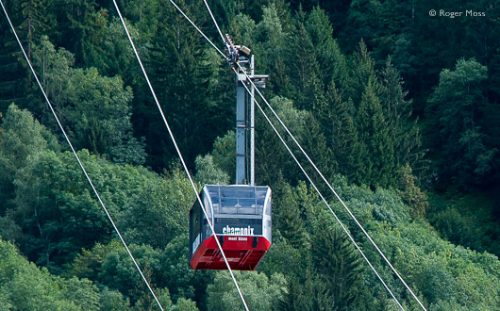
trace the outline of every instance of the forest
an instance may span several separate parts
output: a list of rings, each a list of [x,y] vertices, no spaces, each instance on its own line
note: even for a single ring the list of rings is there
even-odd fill
[[[348,1],[302,0],[207,0],[223,32],[231,35],[235,43],[250,47],[255,57],[256,73],[270,75],[263,94],[342,199],[428,310],[497,310],[500,303],[500,3],[495,0],[436,1],[354,0]],[[192,270],[189,265],[188,216],[196,196],[161,118],[112,0],[2,0],[42,85],[95,186],[165,311],[245,310],[228,271]],[[0,19],[0,311],[93,310],[160,310],[105,214],[58,127],[2,11]],[[256,109],[256,184],[270,186],[273,192],[273,244],[255,271],[234,273],[250,310],[396,310],[400,309],[301,171],[262,114]],[[168,0],[117,0],[196,186],[235,183],[235,76],[229,65]],[[423,310],[297,148],[290,150],[294,154],[405,310]],[[225,48],[203,1],[173,0],[220,49]],[[275,119],[271,120],[288,143],[294,145]],[[479,13],[474,16],[443,14],[468,10]]]

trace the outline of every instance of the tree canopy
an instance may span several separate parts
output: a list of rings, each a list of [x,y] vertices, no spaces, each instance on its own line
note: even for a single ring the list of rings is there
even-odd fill
[[[429,9],[438,9],[432,1],[331,1],[239,0],[235,1],[208,1],[223,32],[231,35],[235,43],[248,46],[255,56],[256,73],[270,74],[264,95],[294,136],[428,310],[495,310],[500,304],[499,220],[500,178],[500,26],[498,5],[490,1],[441,1],[442,10],[484,12],[484,16],[430,17]],[[6,0],[6,7],[43,85],[83,163],[150,285],[166,309],[182,311],[242,309],[241,301],[226,271],[193,271],[189,266],[188,217],[195,195],[138,66],[112,1],[54,0]],[[23,58],[4,18],[0,18],[0,215],[0,310],[157,310],[154,301],[74,159]],[[262,114],[256,109],[256,179],[258,185],[269,185],[273,192],[273,245],[255,271],[235,274],[250,310],[394,310],[398,308],[335,217],[342,222],[405,309],[418,310],[418,306],[336,198],[273,116],[272,122],[332,208],[333,215],[307,180]],[[235,81],[230,67],[168,1],[148,0],[144,1],[118,1],[144,64],[198,190],[205,184],[233,184],[235,161]],[[205,6],[196,1],[179,1],[180,6],[220,48],[222,43]],[[257,95],[258,102],[269,116],[271,111]]]

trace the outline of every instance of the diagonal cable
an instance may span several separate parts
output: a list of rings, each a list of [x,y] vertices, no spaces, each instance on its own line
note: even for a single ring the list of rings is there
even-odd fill
[[[59,118],[52,105],[37,75],[25,50],[17,34],[2,0],[0,0],[0,5],[1,5],[11,29],[18,43],[30,69],[57,123],[74,156],[99,202],[105,213],[109,221],[113,227],[123,245],[136,268],[147,287],[154,298],[160,310],[164,310],[159,300],[145,276],[123,237],[103,201],[101,197],[84,166],[61,123]]]
[[[256,87],[254,83],[249,77],[239,64],[238,65],[247,78],[254,87],[259,95],[266,105],[272,112],[273,114],[290,137],[300,150],[302,154],[306,157],[308,161],[319,175],[347,212],[377,251],[386,263],[401,282],[411,295],[417,302],[423,310],[427,310],[424,305],[405,281],[395,267],[391,263],[382,251],[369,234],[364,228],[333,187],[332,185],[326,178],[318,168],[314,162],[300,144],[295,137],[290,131],[276,112],[269,103],[260,90]]]
[[[159,112],[168,132],[172,142],[181,162],[195,194],[198,202],[201,206],[217,245],[237,290],[246,311],[249,311],[247,304],[240,288],[221,245],[207,211],[200,197],[195,184],[186,164],[182,154],[179,148],[173,133],[165,116],[153,87],[148,76],[144,66],[129,32],[124,19],[118,6],[116,0],[112,0],[116,9],[125,31],[141,69],[155,102]]]
[[[293,153],[288,145],[284,139],[278,131],[261,106],[256,100],[255,103],[256,105],[274,131],[289,153],[298,166],[304,174],[309,182],[313,187],[341,227],[347,235],[361,255],[366,262],[389,293],[401,310],[405,310],[392,291],[385,282],[370,261],[366,256],[349,231],[339,218],[330,205],[326,199],[314,183],[309,175]],[[248,93],[252,92],[248,88],[244,82],[243,85]],[[238,72],[233,68],[236,74]]]
[[[214,44],[192,20],[188,17],[185,13],[173,0],[169,0],[169,1],[185,19],[201,34],[203,38],[217,50],[219,54],[220,54],[225,58],[223,59],[227,59],[226,55]],[[222,38],[224,42],[224,38]]]
[[[216,27],[218,32],[221,37],[222,40],[225,45],[226,43],[226,41],[222,32],[216,20],[208,3],[207,0],[204,0],[204,3]]]

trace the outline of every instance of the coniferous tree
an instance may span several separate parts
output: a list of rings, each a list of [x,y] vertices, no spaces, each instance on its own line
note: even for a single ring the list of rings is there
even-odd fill
[[[282,181],[280,181],[276,188],[277,193],[279,193],[275,208],[275,215],[277,220],[276,227],[293,247],[299,249],[306,251],[310,245],[309,236],[306,231],[303,224],[304,219],[302,219],[297,198],[292,189],[289,185]]]
[[[332,133],[328,136],[332,147],[332,152],[336,160],[340,172],[355,182],[361,182],[363,174],[363,153],[364,147],[359,139],[356,125],[354,121],[355,113],[354,102],[350,99],[346,101],[340,95],[336,87],[333,83],[328,90],[328,96],[331,103],[331,108],[328,114],[324,113],[328,118],[323,121],[323,124],[332,124],[325,129],[325,133]]]
[[[16,31],[21,40],[28,55],[31,58],[33,47],[40,39],[44,35],[51,34],[55,26],[55,17],[51,6],[53,1],[47,0],[21,0],[19,1],[14,1],[9,9],[13,16],[12,17],[16,26]]]
[[[363,264],[357,252],[351,242],[340,228],[335,225],[330,221],[320,218],[316,224],[316,228],[313,241],[312,254],[314,266],[320,278],[326,285],[326,287],[334,299],[333,310],[351,310],[358,302],[357,300],[363,295],[359,294],[364,290],[363,279]],[[327,216],[324,212],[322,216]]]
[[[147,49],[146,63],[154,87],[165,112],[168,112],[168,121],[179,145],[189,165],[192,165],[198,152],[208,152],[209,148],[216,137],[228,129],[232,105],[225,95],[220,97],[220,85],[229,81],[225,75],[219,76],[222,64],[222,60],[212,52],[207,52],[202,43],[194,33],[190,24],[183,19],[172,6],[165,6],[160,9],[160,21],[155,36],[156,40]],[[158,170],[168,167],[177,156],[169,137],[165,133],[166,129],[149,92],[140,94],[136,102],[134,124],[140,129],[139,134],[145,136],[149,157],[147,163]],[[136,86],[140,89],[147,90],[147,86],[143,80]],[[187,8],[188,13],[195,11],[195,6]],[[194,35],[185,35],[190,32]]]
[[[314,116],[309,115],[305,121],[307,125],[301,145],[308,154],[325,177],[331,177],[338,169],[338,164],[333,155],[332,149],[328,146],[327,139],[321,130],[321,126]],[[305,167],[310,175],[318,175],[310,163],[305,162]],[[305,179],[305,177],[301,172],[300,179]],[[323,187],[322,183],[319,187]],[[314,174],[310,173],[314,172]]]
[[[0,33],[1,46],[0,53],[0,65],[2,73],[0,77],[0,111],[5,112],[10,104],[14,102],[24,108],[34,103],[35,99],[31,96],[30,91],[33,86],[30,72],[25,62],[24,57],[20,50],[17,42],[5,18],[0,21],[2,30]],[[18,0],[14,1],[4,1],[4,4],[19,38],[29,58],[32,59],[32,52],[34,45],[38,43],[43,35],[51,33],[55,27],[54,13],[51,6],[51,1],[45,0]]]
[[[159,0],[145,0],[141,1],[121,1],[118,3],[124,16],[128,20],[127,25],[137,29],[139,36],[135,37],[132,33],[133,39],[140,43],[145,44],[153,39],[158,30],[162,16],[162,14],[159,14],[163,8],[163,3]],[[113,3],[111,1],[107,0],[108,4],[103,4],[102,7],[105,8],[110,12],[110,16],[114,16],[117,17],[117,14],[113,14],[116,10]],[[124,33],[122,35],[126,41],[127,39]]]
[[[272,76],[268,83],[270,91],[266,91],[266,94],[272,93],[282,96],[291,96],[293,79],[290,78],[287,73],[286,47],[289,34],[285,24],[286,23],[285,16],[281,16],[275,4],[271,4],[263,9],[262,20],[257,25],[255,29],[255,43],[254,52],[256,63],[259,66],[256,69]],[[252,31],[250,27],[247,31]]]
[[[77,65],[89,64],[92,60],[99,53],[98,50],[102,48],[99,44],[103,34],[104,28],[105,30],[107,11],[98,11],[99,7],[95,0],[86,1],[72,0],[53,0],[54,11],[57,12],[56,16],[58,28],[55,37],[52,41],[70,51],[75,55],[75,61]]]
[[[264,118],[257,114],[256,124],[262,129],[256,131],[256,175],[260,177],[262,182],[270,184],[277,180],[280,175],[284,177],[285,180],[295,182],[302,177],[300,170],[296,169],[296,165],[294,161],[271,127]],[[274,107],[276,112],[299,142],[304,142],[304,138],[307,133],[307,125],[305,121],[309,119],[309,112],[297,109],[293,106],[293,102],[286,98],[276,97],[270,100],[270,104]],[[290,147],[294,146],[293,141],[285,135],[281,127],[277,121],[272,121],[277,130]]]
[[[345,57],[342,53],[335,39],[334,39],[332,26],[325,12],[319,7],[315,7],[309,14],[306,21],[306,28],[310,36],[316,58],[318,62],[322,80],[327,86],[332,81],[339,85],[343,85],[345,82],[347,71],[347,65]]]
[[[100,28],[94,31],[97,33],[87,47],[87,52],[85,56],[85,65],[97,68],[101,74],[108,76],[120,75],[126,84],[131,84],[137,79],[133,78],[141,73],[137,67],[133,52],[127,37],[125,35],[121,22],[116,18],[108,21],[105,13],[101,11],[99,16],[101,25]],[[144,44],[144,39],[139,34],[136,28],[131,23],[127,23],[127,28],[138,45]]]
[[[403,82],[398,71],[392,64],[390,58],[388,58],[384,69],[382,73],[382,88],[380,98],[391,141],[394,142],[394,154],[397,166],[401,166],[407,164],[414,166],[418,164],[422,161],[423,156],[421,148],[421,139],[419,129],[416,123],[412,118],[412,102],[406,99],[408,92],[403,90]]]
[[[229,26],[229,31],[232,35],[233,41],[248,47],[252,47],[254,54],[263,55],[263,53],[268,52],[264,49],[260,50],[257,53],[258,47],[255,46],[256,40],[261,40],[267,42],[264,38],[268,35],[267,30],[267,25],[269,21],[264,22],[265,16],[259,25],[259,30],[256,29],[257,26],[255,21],[249,16],[244,14],[238,14],[233,17]],[[280,23],[273,25],[279,28],[274,30],[279,34],[280,27]],[[267,57],[262,59],[259,64],[260,66],[263,61],[265,65],[268,59]]]
[[[293,97],[296,101],[298,108],[311,110],[314,103],[315,97],[321,97],[324,89],[320,75],[320,68],[316,56],[314,46],[305,25],[305,12],[299,11],[297,18],[298,21],[292,34],[291,39],[287,47],[288,50],[287,55],[288,68],[289,70],[288,75],[293,77],[294,89]]]
[[[303,281],[293,278],[289,284],[289,292],[286,298],[286,302],[283,310],[293,310],[322,311],[333,310],[335,306],[335,300],[330,291],[327,284],[315,273],[309,268],[303,272]]]
[[[388,129],[381,105],[378,97],[375,92],[374,83],[369,80],[360,102],[357,115],[358,131],[361,139],[366,147],[366,152],[364,161],[367,165],[365,175],[367,179],[363,180],[371,185],[389,185],[393,178],[392,175],[395,169],[394,162],[394,144],[389,135]]]
[[[362,40],[358,44],[358,49],[350,60],[350,72],[349,70],[350,77],[346,83],[346,85],[343,89],[343,95],[352,99],[354,103],[359,104],[363,93],[369,81],[376,83],[377,81],[374,62],[370,55],[367,47],[364,41]],[[373,85],[374,88],[379,86]]]

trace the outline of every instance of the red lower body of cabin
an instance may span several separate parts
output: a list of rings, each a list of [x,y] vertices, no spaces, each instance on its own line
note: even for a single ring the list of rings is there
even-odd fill
[[[231,268],[235,270],[254,270],[272,244],[264,236],[218,236],[227,259]],[[225,270],[227,267],[215,240],[214,236],[210,236],[201,243],[192,257],[190,263],[192,269],[204,269]]]

